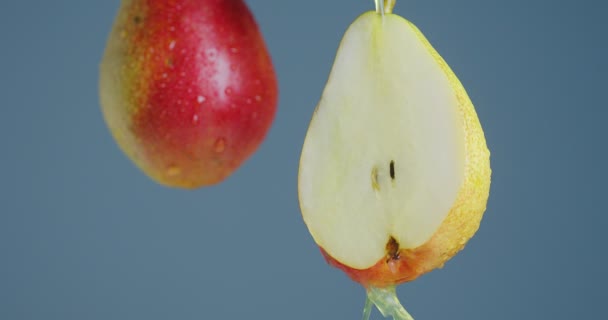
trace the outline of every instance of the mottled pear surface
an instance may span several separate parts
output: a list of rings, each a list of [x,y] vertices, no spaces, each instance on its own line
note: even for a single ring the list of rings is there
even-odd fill
[[[257,24],[245,3],[241,0],[123,0],[107,43],[100,70],[100,93],[102,110],[106,123],[120,148],[148,176],[167,187],[194,188],[218,183],[233,173],[259,147],[271,125],[276,111],[277,97],[277,83],[271,59]]]

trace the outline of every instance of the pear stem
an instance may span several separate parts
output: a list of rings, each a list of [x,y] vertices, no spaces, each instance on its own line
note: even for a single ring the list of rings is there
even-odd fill
[[[392,13],[394,7],[396,2],[396,0],[375,0],[376,12],[381,14],[383,15]]]
[[[363,312],[363,316],[362,320],[369,320],[373,306],[373,302],[370,300],[369,296],[366,296],[366,299],[364,308]]]
[[[363,320],[368,320],[371,310],[371,305],[374,304],[384,317],[390,316],[395,320],[414,320],[413,318],[405,309],[401,304],[396,294],[396,287],[394,286],[384,288],[369,287],[367,290],[367,298],[364,310]]]

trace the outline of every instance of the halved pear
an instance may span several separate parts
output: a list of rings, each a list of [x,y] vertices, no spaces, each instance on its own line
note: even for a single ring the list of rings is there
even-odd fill
[[[356,19],[346,32],[339,47],[328,81],[307,132],[300,160],[298,190],[303,218],[312,236],[331,264],[342,269],[352,278],[365,286],[383,287],[412,280],[424,273],[441,266],[462,248],[478,229],[488,199],[491,173],[488,150],[482,129],[473,106],[464,88],[448,66],[415,25],[397,15],[367,12]]]

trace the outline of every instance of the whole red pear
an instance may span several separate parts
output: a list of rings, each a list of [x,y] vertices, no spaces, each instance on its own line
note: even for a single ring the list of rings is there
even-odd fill
[[[117,144],[137,166],[158,183],[172,187],[195,188],[220,182],[233,173],[260,145],[272,124],[276,111],[278,88],[272,62],[259,28],[247,5],[241,0],[123,0],[107,43],[100,70],[100,97],[104,118]]]

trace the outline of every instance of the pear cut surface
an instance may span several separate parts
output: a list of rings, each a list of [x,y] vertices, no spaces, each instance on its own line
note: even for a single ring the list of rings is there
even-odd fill
[[[298,185],[300,205],[304,220],[316,243],[337,261],[356,269],[370,268],[387,255],[387,240],[394,239],[401,249],[412,249],[422,245],[432,237],[452,208],[464,180],[466,156],[465,147],[465,121],[459,106],[456,85],[438,62],[438,55],[414,25],[397,15],[387,13],[384,17],[374,12],[368,12],[359,17],[347,30],[338,49],[330,75],[309,127],[301,154]]]

